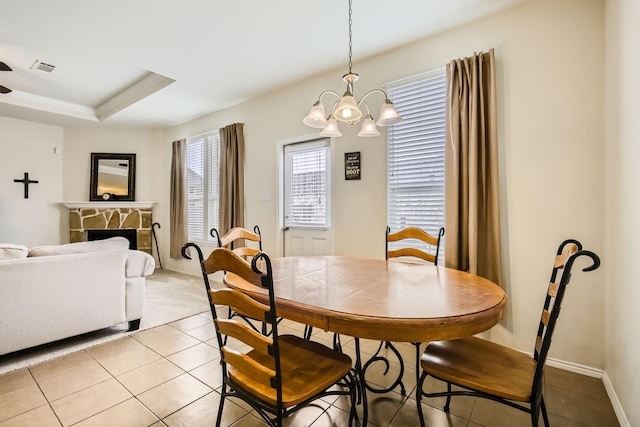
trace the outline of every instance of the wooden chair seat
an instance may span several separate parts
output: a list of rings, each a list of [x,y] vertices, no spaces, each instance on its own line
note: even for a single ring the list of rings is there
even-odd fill
[[[527,354],[475,337],[471,337],[457,340],[433,342],[429,344],[421,359],[421,366],[423,370],[432,376],[450,383],[507,399],[523,402],[530,402],[532,387],[536,365],[535,360]]]
[[[286,408],[299,404],[318,394],[337,382],[350,371],[352,364],[350,357],[342,353],[338,353],[319,343],[302,339],[302,338],[290,335],[280,335],[279,340],[281,356],[280,360],[282,372],[282,405]],[[233,366],[229,366],[229,376],[234,383],[272,405],[277,403],[276,389],[254,379]],[[255,360],[260,364],[268,366],[274,370],[272,358],[251,350],[247,355]],[[337,368],[341,365],[342,369]]]

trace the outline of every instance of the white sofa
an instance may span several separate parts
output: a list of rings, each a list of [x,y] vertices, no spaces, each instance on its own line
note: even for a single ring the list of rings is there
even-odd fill
[[[138,329],[143,312],[145,288],[145,277],[154,272],[155,264],[153,258],[147,253],[128,249],[129,243],[125,238],[118,237],[105,240],[30,248],[17,245],[0,244],[0,355],[119,324],[129,322],[129,330]]]

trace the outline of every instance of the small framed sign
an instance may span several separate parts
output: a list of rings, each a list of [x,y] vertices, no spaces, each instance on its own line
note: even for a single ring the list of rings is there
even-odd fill
[[[360,152],[352,152],[348,153],[345,153],[345,180],[360,180],[361,178]]]

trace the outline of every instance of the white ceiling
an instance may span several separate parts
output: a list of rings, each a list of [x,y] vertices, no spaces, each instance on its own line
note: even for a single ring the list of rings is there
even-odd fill
[[[89,125],[163,127],[179,124],[207,113],[234,105],[319,73],[347,66],[348,42],[348,0],[303,1],[299,0],[237,0],[233,1],[195,0],[0,0],[0,60],[13,68],[12,72],[0,72],[0,84],[14,90],[11,94],[0,95],[0,115],[66,126],[85,126]],[[375,55],[497,12],[528,0],[353,0],[353,62]],[[50,75],[30,68],[37,60],[57,67]]]

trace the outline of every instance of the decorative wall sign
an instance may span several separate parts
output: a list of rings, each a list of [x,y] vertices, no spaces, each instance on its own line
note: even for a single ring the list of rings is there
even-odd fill
[[[348,153],[345,153],[345,180],[360,180],[361,178],[360,152],[352,152]]]
[[[24,198],[27,199],[29,198],[29,194],[28,189],[29,184],[36,184],[40,182],[37,180],[31,180],[29,179],[29,175],[26,171],[24,174],[24,178],[20,180],[21,179],[14,179],[14,182],[19,183],[23,183],[24,185]]]

